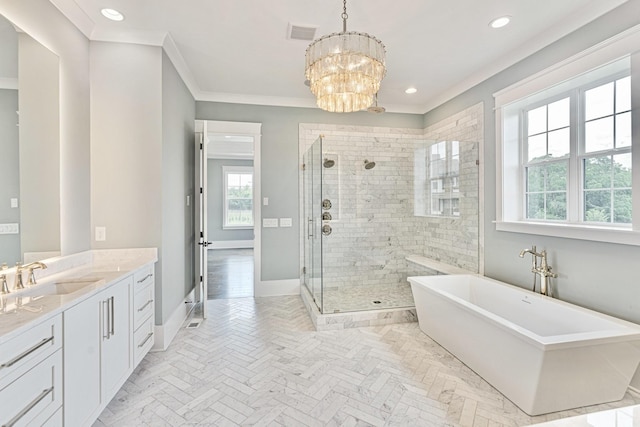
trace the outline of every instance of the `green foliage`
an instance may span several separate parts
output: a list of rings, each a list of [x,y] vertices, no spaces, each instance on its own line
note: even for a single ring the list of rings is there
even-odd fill
[[[631,223],[632,213],[631,168],[624,164],[630,165],[630,154],[595,157],[584,159],[583,167],[584,175],[583,182],[584,220],[590,222],[618,223],[625,224]],[[527,167],[527,218],[534,219],[565,220],[567,216],[567,187],[568,163],[564,161],[544,161],[550,158],[546,156],[541,158],[535,159],[537,163]]]

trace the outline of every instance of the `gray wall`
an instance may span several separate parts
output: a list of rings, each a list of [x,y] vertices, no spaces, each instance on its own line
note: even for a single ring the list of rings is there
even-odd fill
[[[208,208],[208,222],[207,226],[208,232],[208,240],[213,241],[254,240],[254,233],[253,229],[243,229],[239,230],[227,229],[223,229],[223,214],[224,210],[223,201],[223,166],[253,166],[253,160],[208,159],[207,178],[207,192],[208,198],[207,202]]]
[[[496,135],[493,93],[637,24],[640,13],[640,0],[631,0],[608,14],[491,78],[435,109],[425,115],[425,126],[434,123],[481,101],[485,103],[484,134],[485,174],[485,272],[487,276],[529,288],[532,280],[529,261],[518,258],[519,251],[534,244],[540,249],[546,249],[549,253],[551,265],[561,276],[554,282],[560,299],[640,323],[640,287],[637,282],[640,265],[640,247],[496,231],[493,222],[496,217],[495,187],[496,183],[495,162],[495,141]]]
[[[10,198],[19,198],[19,165],[17,116],[18,104],[18,91],[10,89],[0,89],[0,150],[1,154],[0,159],[0,223],[20,223],[19,208],[10,208]],[[21,259],[20,250],[20,234],[0,235],[0,263],[14,264]]]
[[[162,216],[162,257],[164,261],[162,265],[162,323],[183,302],[184,298],[194,287],[194,257],[195,233],[193,219],[195,144],[194,136],[195,130],[195,102],[167,55],[163,53],[162,58]],[[190,200],[187,206],[187,195]]]
[[[160,47],[115,43],[91,42],[91,112],[92,226],[106,226],[106,241],[93,243],[93,248],[157,247],[159,259],[156,269],[156,324],[164,324],[193,286],[193,238],[192,207],[187,205],[187,195],[193,198],[195,103],[173,66]]]
[[[298,175],[298,123],[317,123],[414,128],[423,129],[423,115],[385,113],[380,116],[364,112],[345,114],[328,113],[317,109],[280,107],[204,102],[196,102],[196,119],[262,123],[261,154],[261,196],[269,198],[269,206],[262,206],[262,218],[293,218],[292,228],[272,228],[262,229],[262,266],[261,277],[262,281],[300,278],[299,258]]]

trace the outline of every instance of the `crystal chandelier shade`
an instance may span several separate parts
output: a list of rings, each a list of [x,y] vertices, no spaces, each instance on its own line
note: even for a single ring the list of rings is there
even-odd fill
[[[309,83],[311,91],[316,97],[318,107],[324,110],[332,112],[352,112],[366,109],[372,105],[375,97],[380,88],[380,84],[386,73],[385,64],[385,48],[381,41],[365,33],[351,32],[346,32],[346,0],[342,16],[344,31],[324,36],[312,42],[307,49],[306,54],[305,75]]]

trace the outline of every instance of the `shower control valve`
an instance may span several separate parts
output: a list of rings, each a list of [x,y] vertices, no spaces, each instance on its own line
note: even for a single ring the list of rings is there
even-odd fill
[[[330,225],[326,224],[322,226],[322,234],[326,236],[331,234],[332,233],[332,229]]]
[[[322,207],[324,210],[328,210],[331,209],[332,205],[331,201],[328,199],[324,199],[322,202]]]
[[[328,212],[323,212],[322,215],[322,220],[324,221],[328,221],[332,220],[332,217],[330,213]]]

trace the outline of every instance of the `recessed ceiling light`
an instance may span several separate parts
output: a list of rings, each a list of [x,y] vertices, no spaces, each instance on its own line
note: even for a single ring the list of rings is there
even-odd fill
[[[407,94],[413,94],[417,92],[417,89],[413,87],[410,87],[405,90],[406,95]]]
[[[497,29],[497,28],[501,28],[505,26],[510,23],[511,17],[509,16],[503,16],[497,18],[493,20],[489,23],[490,27]]]
[[[111,20],[116,21],[120,21],[124,20],[124,15],[115,9],[106,8],[101,10],[101,14],[105,17]]]

